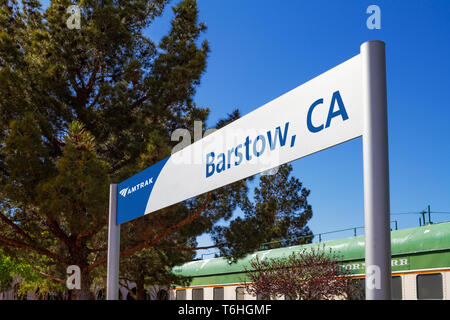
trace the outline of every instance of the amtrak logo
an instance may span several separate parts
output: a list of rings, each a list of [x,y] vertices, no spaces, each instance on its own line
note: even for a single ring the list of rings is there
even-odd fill
[[[124,197],[125,197],[128,195],[153,183],[153,177],[150,178],[132,187],[127,187],[119,191],[119,194]]]
[[[129,187],[128,187],[124,189],[123,189],[119,192],[121,196],[122,195],[124,197],[126,197],[127,192],[129,189]]]

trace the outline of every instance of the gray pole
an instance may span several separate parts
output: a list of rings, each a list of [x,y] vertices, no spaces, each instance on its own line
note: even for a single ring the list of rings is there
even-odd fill
[[[381,41],[369,41],[361,44],[363,109],[363,156],[364,178],[364,208],[365,230],[366,300],[391,300],[391,257],[389,179],[388,142],[387,113],[386,66],[385,51],[385,43]]]
[[[118,300],[119,282],[119,268],[120,246],[120,225],[118,225],[116,220],[117,206],[117,184],[111,184],[110,187],[109,218],[108,239],[107,284],[107,293],[106,300]]]

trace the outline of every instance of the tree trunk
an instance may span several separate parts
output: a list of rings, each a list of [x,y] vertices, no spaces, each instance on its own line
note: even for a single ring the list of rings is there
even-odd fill
[[[85,269],[81,269],[80,289],[73,289],[72,292],[71,296],[71,300],[93,300],[94,296],[90,289],[91,285],[91,280],[89,274],[89,272]]]
[[[137,300],[145,300],[145,289],[143,279],[139,279],[136,284],[136,294]]]

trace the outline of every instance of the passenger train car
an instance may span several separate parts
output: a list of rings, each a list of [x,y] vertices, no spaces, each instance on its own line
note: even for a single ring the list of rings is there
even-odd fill
[[[415,228],[391,231],[392,272],[392,298],[409,300],[424,299],[441,299],[450,300],[450,222],[431,224]],[[215,258],[190,262],[173,269],[174,274],[192,277],[189,287],[176,287],[170,291],[170,298],[177,300],[254,300],[258,298],[248,294],[245,289],[243,284],[246,279],[245,267],[249,268],[249,261],[257,255],[261,258],[276,258],[285,257],[306,247],[316,247],[324,245],[326,250],[331,249],[342,257],[341,265],[350,271],[353,277],[359,280],[363,286],[365,277],[364,254],[364,235],[350,238],[260,251],[250,254],[234,263],[228,263],[226,258]]]

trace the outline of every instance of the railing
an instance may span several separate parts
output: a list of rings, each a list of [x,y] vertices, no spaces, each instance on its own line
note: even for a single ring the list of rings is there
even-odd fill
[[[288,244],[297,243],[301,243],[301,240],[317,237],[318,237],[318,242],[322,242],[322,236],[337,233],[348,231],[353,231],[353,236],[356,237],[357,235],[357,230],[360,229],[364,229],[364,226],[358,226],[360,227],[355,227],[344,229],[325,232],[313,235],[299,237],[293,238],[274,241],[268,242],[261,244],[260,249],[262,250],[266,250],[270,249],[271,245],[279,244],[280,245],[276,247],[284,247]],[[397,220],[393,220],[392,222],[391,220],[391,226],[393,222],[395,226],[395,230],[398,230],[398,224]],[[393,230],[392,227],[391,230]]]

